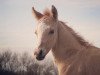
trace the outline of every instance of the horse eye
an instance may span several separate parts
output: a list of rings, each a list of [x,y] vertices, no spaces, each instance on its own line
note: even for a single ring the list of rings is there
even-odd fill
[[[54,34],[54,30],[52,30],[48,33],[50,34]]]

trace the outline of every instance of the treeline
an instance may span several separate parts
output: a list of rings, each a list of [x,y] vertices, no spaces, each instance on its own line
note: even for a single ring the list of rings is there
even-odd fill
[[[35,59],[31,57],[33,56],[31,56],[27,53],[20,54],[9,51],[4,51],[0,53],[0,75],[58,75],[57,69],[55,65],[53,64],[52,60],[46,60],[48,59],[44,60],[46,61],[40,62]]]

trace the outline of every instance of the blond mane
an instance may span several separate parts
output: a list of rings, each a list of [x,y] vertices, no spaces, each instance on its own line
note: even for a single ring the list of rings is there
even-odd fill
[[[64,23],[64,22],[61,21],[59,22],[63,24],[65,28],[67,28],[76,39],[81,45],[87,47],[92,46],[92,44],[91,44],[85,40],[82,38],[84,37],[82,37],[71,28]]]
[[[52,15],[49,9],[45,9],[43,13],[44,15],[45,16],[51,17],[50,16]]]

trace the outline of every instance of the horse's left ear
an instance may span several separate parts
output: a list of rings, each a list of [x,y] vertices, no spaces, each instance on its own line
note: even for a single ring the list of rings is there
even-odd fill
[[[58,19],[58,14],[57,10],[53,4],[52,6],[52,10],[51,8],[52,15],[54,19]]]
[[[34,9],[34,7],[32,7],[32,12],[34,16],[37,20],[41,19],[43,16],[44,15]]]

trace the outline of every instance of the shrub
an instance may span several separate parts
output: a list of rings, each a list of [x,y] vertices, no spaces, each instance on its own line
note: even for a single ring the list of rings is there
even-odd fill
[[[13,53],[13,52],[9,50],[10,51],[6,50],[8,51],[1,52],[0,55],[0,75],[57,75],[58,73],[56,66],[53,64],[52,60],[48,61],[48,59],[44,60],[45,61],[40,62],[35,59],[34,59],[27,53],[26,52],[21,55],[22,54]]]

